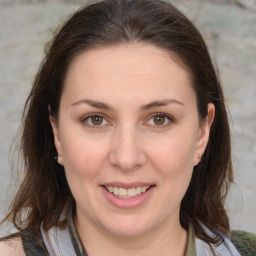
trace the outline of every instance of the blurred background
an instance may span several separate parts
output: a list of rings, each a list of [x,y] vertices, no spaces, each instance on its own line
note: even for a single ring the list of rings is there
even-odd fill
[[[229,109],[232,134],[234,170],[236,184],[232,186],[226,203],[230,218],[232,229],[240,229],[256,233],[256,102],[256,0],[217,0],[213,1],[200,0],[171,1],[195,23],[203,35],[208,45],[214,61],[218,67],[226,98],[227,104]],[[0,142],[0,220],[4,217],[16,186],[17,182],[11,175],[11,163],[9,159],[9,149],[20,123],[22,111],[26,98],[30,90],[34,76],[44,55],[44,45],[51,37],[57,27],[85,1],[65,0],[0,0]],[[10,226],[5,225],[0,227],[0,235],[10,233]]]

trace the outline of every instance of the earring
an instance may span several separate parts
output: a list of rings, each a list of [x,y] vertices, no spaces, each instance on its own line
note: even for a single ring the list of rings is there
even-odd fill
[[[58,164],[63,165],[60,159],[61,157],[62,159],[62,155],[57,153],[57,156],[56,154],[55,158],[58,163]]]
[[[202,156],[200,155],[198,155],[199,162],[200,161],[201,161]]]

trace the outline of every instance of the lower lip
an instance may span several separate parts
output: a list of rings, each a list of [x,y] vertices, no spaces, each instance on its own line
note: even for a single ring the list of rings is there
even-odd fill
[[[129,209],[137,207],[141,205],[146,201],[147,201],[153,192],[155,188],[155,186],[151,186],[146,192],[142,193],[141,194],[131,198],[120,198],[116,196],[112,193],[110,192],[102,186],[101,187],[105,196],[110,203],[118,208]]]

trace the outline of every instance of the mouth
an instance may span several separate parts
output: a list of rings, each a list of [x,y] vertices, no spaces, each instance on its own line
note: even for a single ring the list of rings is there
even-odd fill
[[[114,195],[119,198],[130,199],[130,198],[134,198],[148,191],[152,186],[148,185],[149,186],[140,186],[129,188],[128,189],[123,187],[111,186],[103,186],[106,190]]]
[[[130,209],[138,207],[143,204],[151,198],[153,193],[154,193],[156,186],[155,184],[137,183],[130,183],[130,184],[119,182],[112,182],[114,183],[110,183],[102,185],[101,184],[102,191],[105,196],[105,197],[109,203],[116,207],[124,209]]]

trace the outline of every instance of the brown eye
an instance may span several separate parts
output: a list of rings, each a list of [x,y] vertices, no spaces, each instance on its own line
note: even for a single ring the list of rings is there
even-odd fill
[[[96,115],[95,115],[91,117],[90,116],[91,122],[93,125],[101,125],[102,124],[104,119],[103,118],[103,117]]]
[[[168,114],[162,113],[156,113],[151,115],[151,119],[150,117],[147,121],[147,125],[148,125],[153,128],[164,128],[170,125],[174,122],[174,119],[170,116]]]
[[[99,127],[108,125],[108,123],[106,119],[102,116],[98,114],[92,114],[88,116],[83,118],[82,121],[82,122],[90,127],[97,127],[97,126]]]
[[[157,115],[153,117],[154,124],[157,125],[163,125],[164,124],[166,120],[166,116],[162,115]]]

